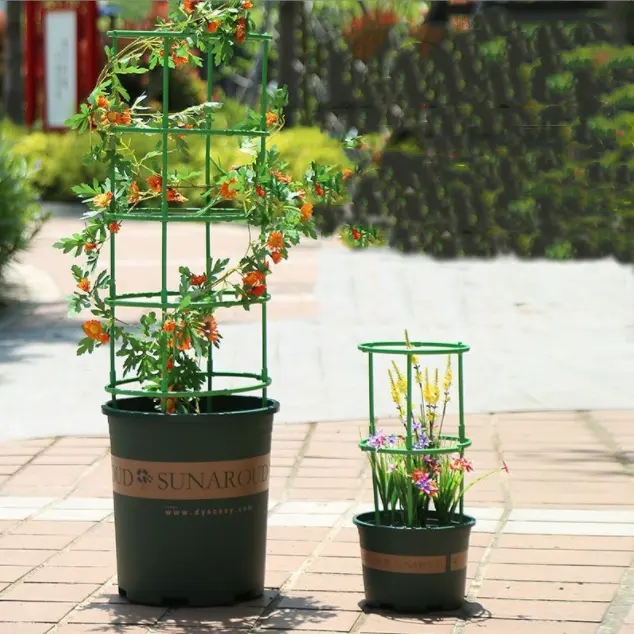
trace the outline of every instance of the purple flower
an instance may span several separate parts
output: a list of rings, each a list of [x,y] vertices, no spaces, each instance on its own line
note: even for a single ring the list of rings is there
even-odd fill
[[[391,473],[395,471],[397,467],[397,465],[395,464],[390,464],[387,469],[388,473]]]
[[[440,471],[440,460],[436,456],[426,455],[423,459],[427,464],[432,472],[437,473]]]
[[[398,440],[398,436],[392,434],[388,436],[387,435],[386,442],[387,446],[392,447],[396,445]]]
[[[379,430],[376,434],[369,437],[367,443],[369,447],[377,448],[385,446],[387,441],[387,437],[384,431]]]
[[[420,478],[415,481],[417,488],[423,493],[429,496],[432,496],[438,493],[438,488],[435,481],[431,479],[427,473],[424,473]]]
[[[422,431],[417,441],[414,445],[413,448],[417,450],[425,449],[425,448],[429,447],[431,443],[430,442],[428,438]]]
[[[393,434],[387,435],[384,431],[380,430],[377,433],[369,437],[367,443],[369,447],[377,448],[384,447],[392,447],[396,445],[398,441],[399,437]]]

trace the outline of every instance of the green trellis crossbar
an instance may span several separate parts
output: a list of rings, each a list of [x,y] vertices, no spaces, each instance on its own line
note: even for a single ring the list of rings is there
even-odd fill
[[[457,453],[463,458],[465,449],[471,446],[471,441],[466,435],[464,416],[463,356],[471,348],[464,343],[418,342],[390,341],[388,342],[371,342],[359,344],[357,349],[368,354],[369,418],[369,436],[376,435],[374,355],[403,355],[407,357],[406,386],[406,426],[405,449],[389,447],[374,448],[368,444],[369,438],[362,439],[358,444],[362,451],[406,456],[408,472],[412,472],[412,456],[417,455],[439,455]],[[412,364],[412,356],[437,356],[455,355],[458,359],[457,379],[458,385],[458,435],[441,435],[440,439],[446,445],[438,448],[413,449]],[[381,525],[381,515],[379,509],[379,494],[375,474],[373,471],[373,488],[375,519],[377,525]],[[406,519],[409,527],[413,526],[413,511],[412,498],[414,486],[410,486],[408,492],[408,515]],[[464,516],[464,472],[460,484],[459,514]]]
[[[161,290],[153,292],[118,294],[116,278],[116,234],[111,234],[109,296],[104,302],[112,308],[113,319],[117,307],[134,307],[160,310],[164,321],[169,309],[178,307],[177,292],[169,290],[167,280],[168,224],[172,222],[199,222],[205,225],[206,276],[211,277],[212,238],[211,227],[213,222],[244,219],[244,212],[229,207],[169,209],[167,198],[167,177],[162,179],[160,206],[129,213],[109,211],[105,216],[108,221],[131,220],[161,223]],[[206,389],[194,393],[169,391],[167,371],[163,373],[160,391],[137,389],[128,386],[138,382],[138,376],[122,379],[117,377],[115,340],[111,337],[109,383],[105,388],[115,401],[117,395],[134,396],[150,396],[157,398],[207,397],[210,412],[212,396],[224,394],[235,394],[261,390],[263,408],[267,400],[267,389],[271,382],[268,372],[267,327],[267,305],[270,295],[265,294],[251,302],[261,305],[261,369],[260,373],[216,371],[214,367],[213,345],[210,348],[205,370],[200,373],[206,377]],[[168,139],[171,134],[200,136],[205,138],[205,191],[213,186],[211,167],[212,137],[217,136],[245,136],[261,138],[257,161],[264,162],[266,157],[268,95],[267,86],[269,48],[272,38],[269,34],[249,33],[246,40],[259,42],[263,48],[261,82],[260,130],[213,129],[213,115],[209,109],[205,114],[205,126],[197,129],[171,128],[169,118],[169,65],[165,63],[162,69],[162,87],[163,97],[162,122],[160,126],[111,126],[114,133],[135,133],[161,135],[161,155],[162,175],[168,175]],[[122,30],[112,30],[107,33],[112,40],[112,55],[118,54],[119,39],[162,39],[163,59],[168,60],[171,43],[197,34],[187,32]],[[212,101],[215,68],[213,47],[209,44],[206,48],[207,76],[207,103]],[[246,386],[219,389],[214,387],[214,378],[236,378],[247,379],[251,382]],[[114,139],[109,149],[111,193],[116,194],[116,147]],[[222,300],[213,302],[214,309],[241,305],[243,302],[226,299],[221,293]],[[163,340],[162,351],[162,365],[167,370],[168,347]],[[192,307],[212,306],[201,299],[190,303]],[[211,44],[219,35],[205,35],[206,43]]]

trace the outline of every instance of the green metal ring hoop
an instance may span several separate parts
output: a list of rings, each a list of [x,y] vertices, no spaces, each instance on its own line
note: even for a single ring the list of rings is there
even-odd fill
[[[469,346],[460,342],[456,343],[428,342],[410,342],[410,348],[405,341],[391,341],[389,342],[372,342],[362,343],[357,346],[359,350],[367,353],[378,354],[405,355],[411,356],[416,355],[431,355],[462,354],[470,350]]]

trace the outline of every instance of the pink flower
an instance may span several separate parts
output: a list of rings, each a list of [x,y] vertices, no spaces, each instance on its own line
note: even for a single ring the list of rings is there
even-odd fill
[[[469,472],[473,471],[473,467],[472,462],[464,458],[460,457],[455,459],[449,466],[450,470],[455,471],[464,471]]]

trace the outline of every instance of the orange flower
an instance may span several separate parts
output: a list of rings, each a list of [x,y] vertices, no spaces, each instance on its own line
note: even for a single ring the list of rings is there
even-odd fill
[[[105,112],[101,119],[101,123],[104,124],[113,123],[117,123],[119,116],[117,112],[112,111],[109,111]]]
[[[117,234],[119,231],[121,226],[121,222],[113,222],[108,225],[108,227],[109,231],[113,234]]]
[[[199,0],[183,0],[182,8],[184,12],[188,14],[192,14],[196,9],[199,3]]]
[[[109,191],[98,195],[93,198],[93,203],[96,207],[103,208],[107,207],[113,199],[113,192]]]
[[[166,368],[168,371],[174,368],[174,361],[172,357],[169,357],[166,362]]]
[[[91,243],[86,243],[84,246],[84,251],[87,253],[93,251],[97,248],[97,244],[93,242],[89,242]]]
[[[260,197],[264,197],[266,194],[265,190],[264,189],[260,184],[256,185],[256,191],[258,196]]]
[[[179,338],[176,346],[178,351],[185,351],[190,349],[191,347],[191,339],[188,337],[181,336]]]
[[[304,189],[298,189],[296,192],[297,195],[300,202],[306,197],[306,194]]]
[[[259,297],[266,292],[265,277],[264,273],[257,271],[252,271],[244,276],[242,280],[246,293],[254,296]]]
[[[275,264],[279,263],[280,261],[284,259],[284,257],[281,253],[277,251],[270,252],[270,256],[272,260]]]
[[[241,5],[243,9],[248,10],[252,8],[253,6],[253,2],[252,4],[251,0],[243,0],[242,4]]]
[[[165,412],[168,414],[173,414],[176,412],[176,408],[178,400],[178,399],[172,397],[165,399]]]
[[[107,98],[101,95],[97,98],[97,107],[99,108],[106,109],[110,107],[110,103]]]
[[[190,284],[194,286],[200,286],[204,285],[207,281],[207,279],[206,275],[202,274],[203,275],[192,275],[190,278]]]
[[[187,199],[173,187],[169,187],[167,190],[167,201],[172,202],[182,203],[187,201]]]
[[[129,189],[128,196],[128,200],[129,204],[133,204],[137,203],[140,199],[140,192],[138,184],[134,181],[131,185]]]
[[[212,314],[203,318],[203,325],[202,332],[204,336],[206,336],[209,341],[213,343],[218,343],[221,337],[219,333],[216,318]]]
[[[269,127],[277,123],[278,121],[278,115],[272,112],[268,112],[266,115],[266,123],[267,127]]]
[[[126,109],[119,115],[118,119],[118,123],[121,125],[130,125],[131,123],[131,113],[130,109]]]
[[[343,180],[347,180],[353,176],[353,170],[347,168],[343,170],[342,173]]]
[[[207,29],[209,33],[214,33],[218,30],[220,26],[220,22],[216,20],[215,20],[208,23]]]
[[[87,337],[93,340],[98,341],[103,344],[109,342],[109,337],[108,333],[104,332],[102,323],[96,320],[88,320],[82,325],[83,330]]]
[[[270,249],[275,250],[280,250],[284,248],[284,241],[283,234],[279,231],[273,231],[269,236],[267,241],[267,245]]]
[[[237,23],[235,37],[237,43],[241,44],[245,41],[246,37],[246,22],[244,18],[238,18]]]
[[[81,278],[78,283],[77,286],[79,289],[87,293],[89,292],[90,288],[90,284],[88,279],[86,278]]]
[[[306,202],[301,206],[300,210],[301,216],[303,221],[307,221],[311,218],[313,211],[313,207],[312,203]]]
[[[288,184],[289,183],[290,183],[292,179],[288,176],[276,170],[271,170],[271,175],[273,175],[279,182]]]
[[[189,57],[187,56],[180,56],[175,53],[171,53],[171,58],[177,68],[188,63],[189,61]]]
[[[163,332],[170,333],[174,332],[176,327],[176,323],[172,320],[166,320],[164,323],[162,328]]]
[[[231,200],[231,199],[235,199],[237,195],[237,191],[230,189],[231,185],[237,182],[237,178],[233,178],[228,181],[222,184],[220,188],[220,193],[223,198]]]
[[[150,187],[152,191],[157,192],[161,192],[162,188],[162,177],[159,175],[152,175],[146,179],[146,181]]]

